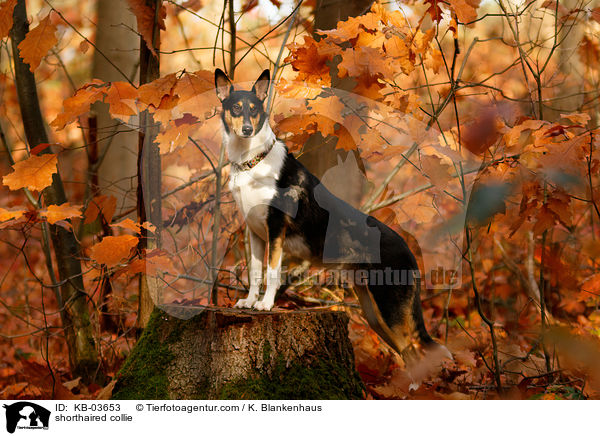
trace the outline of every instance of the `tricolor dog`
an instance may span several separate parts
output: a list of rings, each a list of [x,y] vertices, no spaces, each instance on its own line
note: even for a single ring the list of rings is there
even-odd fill
[[[365,316],[372,328],[393,348],[405,357],[414,337],[427,348],[440,346],[429,336],[424,323],[419,292],[418,265],[405,240],[390,228],[373,217],[364,214],[331,193],[288,151],[284,143],[277,139],[269,124],[264,104],[269,92],[270,74],[266,69],[260,76],[250,91],[236,90],[225,73],[218,68],[215,73],[215,83],[217,95],[222,104],[223,139],[231,166],[230,189],[250,231],[251,257],[249,271],[249,292],[247,298],[238,301],[235,307],[269,311],[273,306],[276,292],[281,283],[282,252],[329,267],[355,272],[351,276]],[[268,261],[266,269],[266,290],[263,298],[259,301],[259,291],[262,286],[264,251],[268,249]]]

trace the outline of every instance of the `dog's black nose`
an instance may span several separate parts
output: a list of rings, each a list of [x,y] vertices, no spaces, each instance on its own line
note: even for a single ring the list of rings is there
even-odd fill
[[[251,134],[253,130],[252,126],[243,126],[242,129],[242,133],[245,135],[249,135]]]

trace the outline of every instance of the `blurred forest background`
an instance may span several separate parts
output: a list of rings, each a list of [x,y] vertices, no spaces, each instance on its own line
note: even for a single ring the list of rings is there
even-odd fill
[[[223,148],[212,73],[217,66],[247,90],[263,69],[270,68],[276,83],[270,100],[272,125],[290,148],[332,191],[416,241],[422,251],[424,270],[431,258],[453,259],[460,265],[442,279],[426,273],[433,285],[421,292],[428,331],[453,352],[455,358],[411,392],[402,361],[367,327],[351,291],[322,280],[323,271],[290,259],[289,268],[304,278],[283,292],[276,309],[320,307],[348,311],[357,369],[366,387],[366,398],[436,398],[445,399],[526,398],[567,399],[600,398],[600,263],[599,155],[600,4],[594,0],[415,0],[386,2],[323,0],[127,0],[4,0],[0,5],[0,333],[0,398],[110,398],[111,384],[155,305],[233,305],[246,289],[248,248],[243,224],[227,190],[229,170]]]

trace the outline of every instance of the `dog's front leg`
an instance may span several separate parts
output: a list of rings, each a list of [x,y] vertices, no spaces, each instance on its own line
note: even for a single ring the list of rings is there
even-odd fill
[[[250,286],[248,296],[246,299],[241,299],[234,305],[238,308],[250,308],[257,302],[260,289],[262,284],[263,264],[265,249],[265,242],[260,237],[250,230],[250,244],[251,254],[249,274],[249,280]]]
[[[285,233],[285,229],[282,229],[279,235],[269,237],[269,255],[266,280],[267,284],[265,294],[262,300],[255,303],[254,309],[268,311],[273,307],[274,303],[275,295],[281,283],[281,268],[283,253],[283,244]]]

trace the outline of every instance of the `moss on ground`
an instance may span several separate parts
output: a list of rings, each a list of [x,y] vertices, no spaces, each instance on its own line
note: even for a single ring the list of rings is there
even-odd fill
[[[160,309],[154,309],[148,323],[136,345],[120,370],[118,376],[118,381],[113,392],[112,399],[118,400],[123,399],[168,399],[168,379],[165,370],[173,359],[173,355],[168,346],[179,338],[180,332],[177,328],[167,332],[160,328],[161,322],[160,317],[166,315]],[[164,339],[161,335],[165,335]]]

